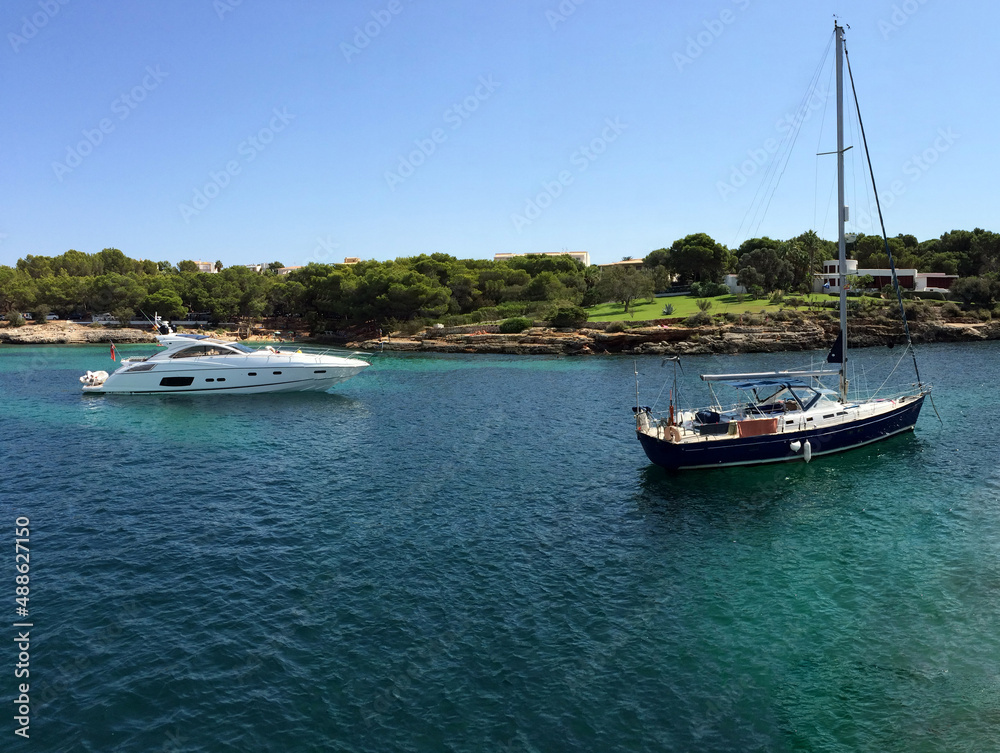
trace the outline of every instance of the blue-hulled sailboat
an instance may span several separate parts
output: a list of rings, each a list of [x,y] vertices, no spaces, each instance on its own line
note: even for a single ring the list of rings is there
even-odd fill
[[[759,373],[701,375],[704,381],[734,388],[741,398],[726,408],[717,399],[713,405],[693,410],[675,410],[672,400],[667,416],[655,414],[650,408],[637,405],[633,408],[637,436],[650,461],[669,470],[701,469],[805,460],[860,447],[913,429],[930,386],[921,383],[915,357],[916,384],[901,394],[860,399],[848,395],[847,301],[844,181],[843,72],[845,58],[843,28],[835,22],[837,96],[838,232],[840,287],[840,331],[823,368]],[[912,346],[889,244],[885,240],[909,351],[912,355]]]

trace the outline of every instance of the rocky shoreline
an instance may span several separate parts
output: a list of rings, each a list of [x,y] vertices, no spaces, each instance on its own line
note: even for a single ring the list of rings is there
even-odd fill
[[[816,350],[828,347],[837,334],[837,321],[804,317],[796,321],[775,321],[763,324],[719,323],[698,327],[670,324],[639,323],[621,331],[604,323],[578,329],[530,328],[518,334],[500,334],[498,325],[477,325],[447,328],[428,328],[414,334],[393,333],[386,337],[350,342],[347,347],[364,350],[435,353],[473,353],[541,355],[651,354],[666,355],[721,354]],[[23,344],[154,343],[155,337],[151,330],[92,327],[65,322],[52,322],[47,324],[0,328],[0,344]],[[1000,339],[1000,321],[955,320],[914,322],[909,325],[915,343],[943,342],[975,342]],[[899,327],[873,321],[857,323],[850,331],[850,347],[888,346],[903,343]],[[324,343],[323,339],[296,338],[296,342]]]
[[[128,328],[93,327],[64,321],[56,321],[43,324],[31,324],[20,327],[3,326],[0,330],[0,343],[33,345],[48,344],[73,344],[106,343],[124,344],[131,343],[156,342],[153,331]]]
[[[358,341],[348,345],[359,349],[438,353],[481,353],[531,355],[649,354],[664,355],[725,354],[813,350],[828,348],[839,330],[836,322],[806,319],[796,322],[777,322],[762,325],[720,324],[698,327],[670,326],[641,326],[618,332],[589,328],[573,330],[535,327],[518,334],[501,334],[496,327],[479,326],[432,329],[408,336],[395,333],[387,338]],[[946,342],[975,342],[1000,339],[1000,322],[956,321],[952,322],[917,322],[909,325],[914,343]],[[905,340],[898,327],[872,323],[854,327],[850,334],[849,347],[866,347],[902,344]]]

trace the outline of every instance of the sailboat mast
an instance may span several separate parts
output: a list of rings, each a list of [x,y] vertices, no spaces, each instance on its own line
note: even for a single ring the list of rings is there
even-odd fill
[[[843,29],[835,20],[836,56],[837,135],[838,201],[838,249],[840,297],[840,336],[842,340],[839,387],[840,401],[846,403],[848,387],[846,376],[847,356],[847,312],[846,289],[847,272],[846,255],[845,224],[847,208],[845,204],[844,157],[843,61]]]

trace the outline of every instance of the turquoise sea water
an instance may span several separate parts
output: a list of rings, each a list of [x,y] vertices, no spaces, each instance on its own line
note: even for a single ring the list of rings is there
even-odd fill
[[[994,435],[1000,416],[995,390],[1000,344],[924,346],[920,352],[922,376],[933,385],[942,425],[927,404],[915,433],[813,463],[673,475],[649,465],[632,431],[633,359],[380,355],[366,372],[328,394],[212,398],[82,396],[77,376],[111,364],[104,347],[0,347],[0,540],[0,580],[10,592],[0,599],[0,698],[15,699],[14,519],[30,517],[31,740],[15,737],[10,703],[0,727],[0,751],[975,751],[1000,748],[1000,479]],[[789,354],[685,359],[685,374],[788,367]],[[658,358],[639,358],[644,404],[652,404],[666,374]]]

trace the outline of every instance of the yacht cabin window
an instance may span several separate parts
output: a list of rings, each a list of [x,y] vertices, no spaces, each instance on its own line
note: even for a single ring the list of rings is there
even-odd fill
[[[214,345],[198,345],[182,349],[170,356],[172,358],[184,358],[214,356],[226,356],[235,354],[236,351],[226,347]]]

